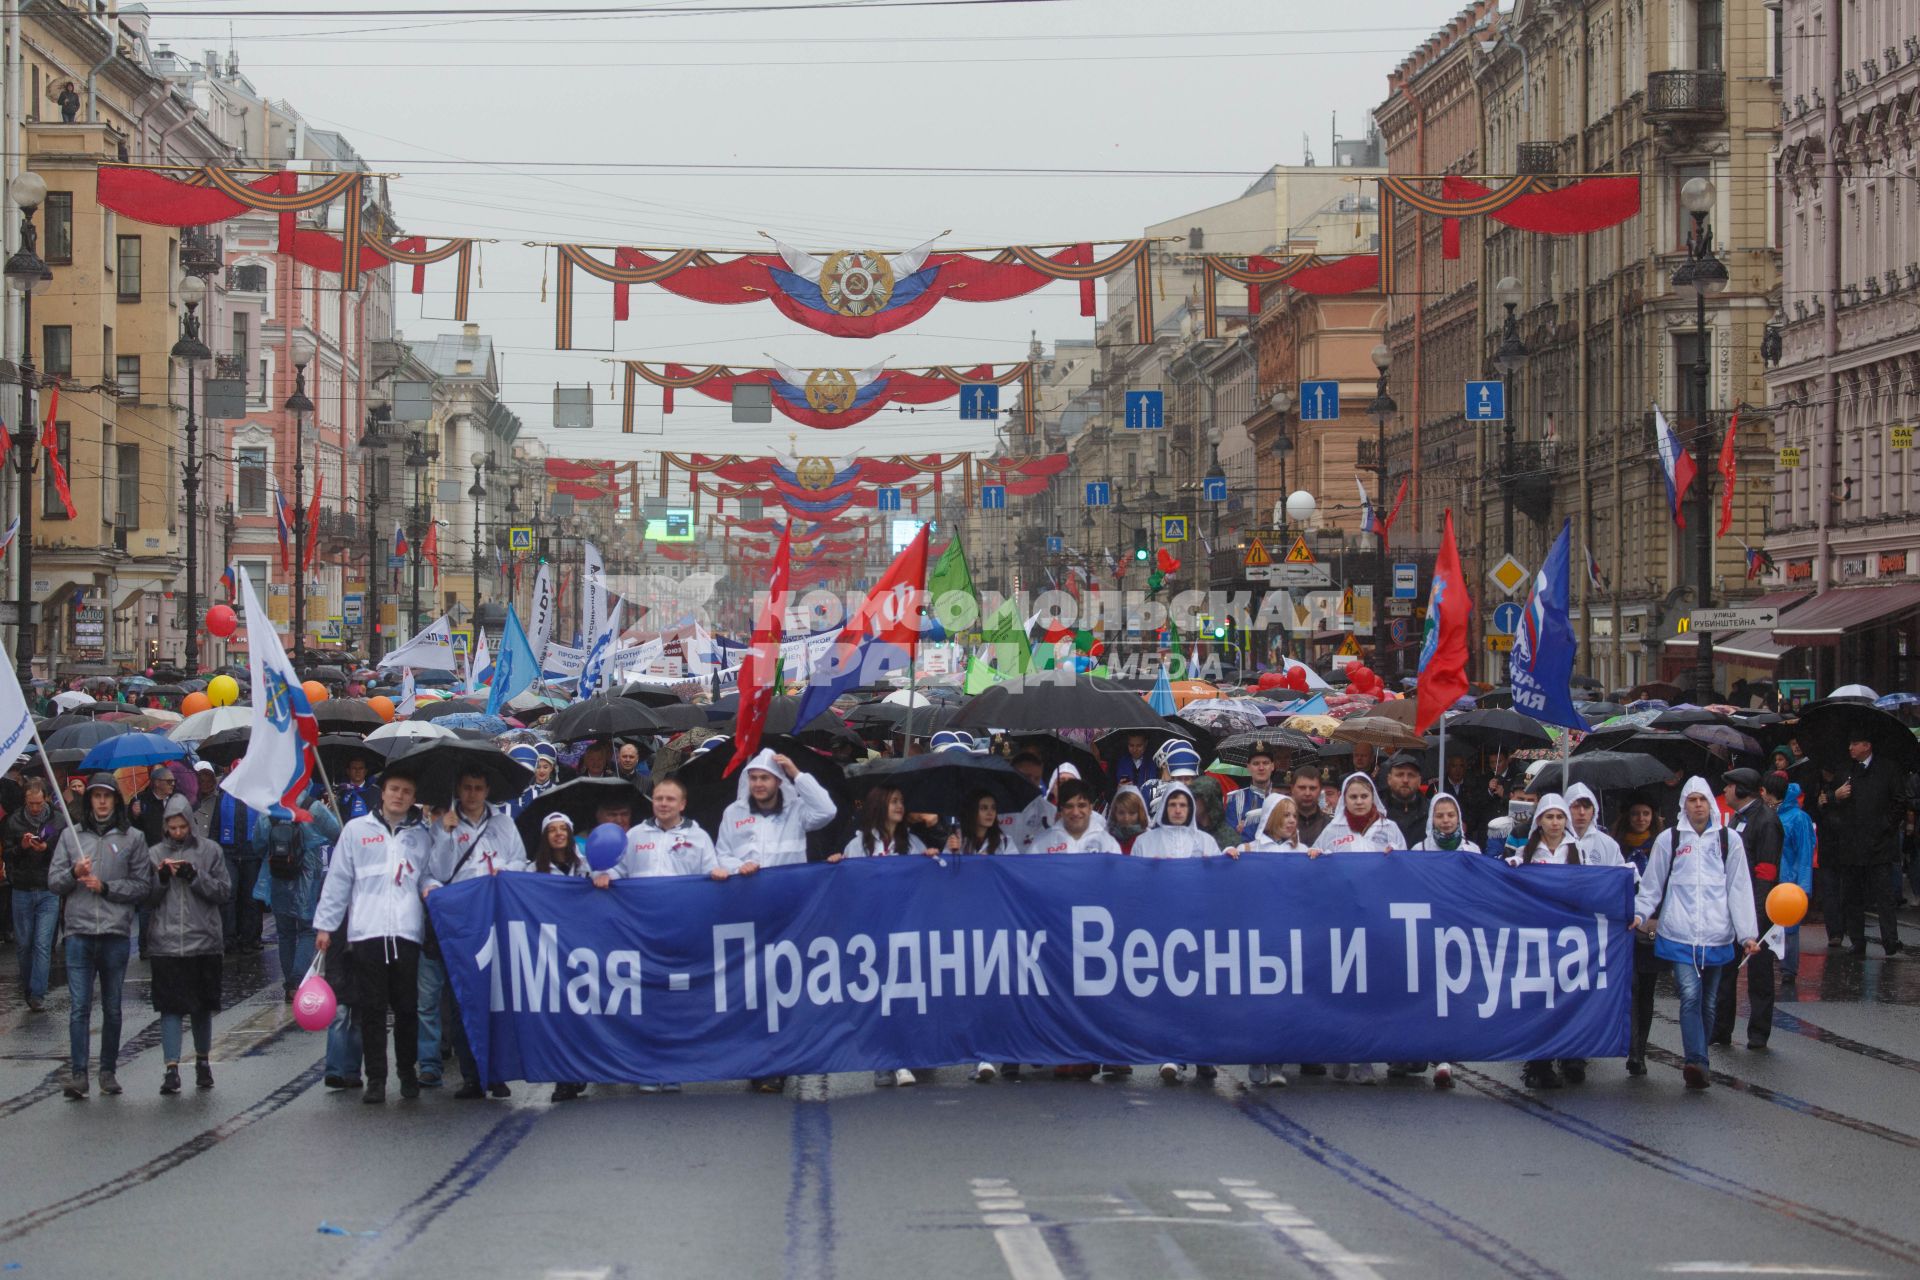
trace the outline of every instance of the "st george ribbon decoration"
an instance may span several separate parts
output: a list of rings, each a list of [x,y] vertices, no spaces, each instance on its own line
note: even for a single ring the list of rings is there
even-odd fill
[[[1502,178],[1497,188],[1461,175],[1379,177],[1380,215],[1379,289],[1384,293],[1396,293],[1395,242],[1402,230],[1394,205],[1397,201],[1421,213],[1442,217],[1442,256],[1453,259],[1460,256],[1459,219],[1488,216],[1505,225],[1533,233],[1564,236],[1587,234],[1623,223],[1641,210],[1641,188],[1638,174],[1604,174],[1581,177],[1556,187],[1552,176],[1522,175]],[[1437,178],[1442,186],[1439,196],[1431,195],[1422,185]]]
[[[1161,861],[1117,856],[881,858],[774,868],[720,883],[696,876],[617,881],[603,891],[580,879],[508,872],[439,889],[427,901],[481,1079],[607,1082],[701,1081],[979,1060],[1033,1062],[1505,1061],[1626,1053],[1634,967],[1629,869],[1582,866],[1514,868],[1497,859],[1433,851],[1309,859],[1285,854]]]
[[[1026,435],[1033,433],[1032,410],[1035,398],[1030,362],[1007,366],[981,365],[966,370],[942,365],[919,370],[874,367],[862,370],[817,368],[802,370],[774,361],[771,367],[736,369],[716,364],[698,368],[675,363],[624,361],[626,384],[622,424],[623,433],[634,431],[637,383],[641,381],[663,388],[663,413],[674,412],[676,390],[690,389],[717,401],[729,402],[737,385],[768,385],[773,406],[788,418],[812,428],[835,429],[857,425],[892,404],[931,405],[956,397],[967,384],[1021,385],[1021,418]]]
[[[776,252],[724,256],[726,251],[695,249],[649,251],[630,247],[613,247],[611,263],[596,255],[594,245],[557,244],[555,346],[564,351],[574,347],[573,305],[576,269],[614,286],[613,320],[627,319],[631,286],[650,283],[687,299],[721,305],[768,301],[796,323],[838,337],[868,338],[896,330],[924,316],[944,298],[973,303],[1002,301],[1030,293],[1057,279],[1080,283],[1082,315],[1095,315],[1094,280],[1133,269],[1138,299],[1136,342],[1153,342],[1150,239],[1120,242],[1103,258],[1092,241],[1057,248],[1016,246],[973,252],[934,252],[931,241],[899,254],[847,249],[818,256],[775,242]]]
[[[1379,260],[1376,254],[1358,254],[1336,257],[1307,254],[1279,257],[1257,255],[1241,258],[1217,254],[1202,254],[1203,309],[1206,338],[1217,337],[1218,278],[1223,276],[1247,286],[1249,314],[1257,316],[1262,308],[1262,286],[1284,285],[1299,292],[1318,295],[1334,295],[1377,290],[1379,283]]]

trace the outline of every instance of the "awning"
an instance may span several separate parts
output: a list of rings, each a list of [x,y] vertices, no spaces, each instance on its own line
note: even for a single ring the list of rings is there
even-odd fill
[[[1843,635],[1871,623],[1885,622],[1920,607],[1920,584],[1902,584],[1832,589],[1822,593],[1784,619],[1772,632],[1775,642],[1788,646],[1836,646]]]

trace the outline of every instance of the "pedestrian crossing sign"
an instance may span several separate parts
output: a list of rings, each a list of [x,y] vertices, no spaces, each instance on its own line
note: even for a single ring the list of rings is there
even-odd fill
[[[1168,542],[1185,542],[1189,536],[1189,525],[1187,516],[1161,516],[1161,540]]]
[[[1252,568],[1268,567],[1273,562],[1264,542],[1257,535],[1250,538],[1249,543],[1243,557],[1243,567]]]
[[[509,527],[509,551],[516,553],[524,552],[529,553],[533,551],[533,532],[531,527]]]
[[[1307,545],[1304,536],[1296,536],[1295,540],[1285,557],[1285,563],[1292,564],[1310,564],[1315,562],[1315,557]]]

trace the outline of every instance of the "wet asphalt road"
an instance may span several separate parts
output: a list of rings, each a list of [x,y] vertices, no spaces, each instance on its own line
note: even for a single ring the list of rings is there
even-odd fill
[[[58,983],[45,1015],[28,1015],[13,986],[14,955],[0,952],[0,1262],[3,1276],[548,1277],[914,1277],[918,1280],[1294,1277],[1733,1275],[1920,1276],[1920,958],[1825,957],[1820,930],[1809,926],[1801,980],[1782,1009],[1770,1051],[1715,1050],[1718,1087],[1701,1096],[1681,1092],[1671,992],[1663,993],[1651,1076],[1630,1080],[1617,1061],[1595,1062],[1587,1086],[1530,1095],[1514,1065],[1470,1067],[1449,1095],[1415,1079],[1362,1089],[1310,1078],[1283,1090],[1247,1090],[1242,1068],[1226,1068],[1215,1085],[1164,1086],[1146,1070],[1124,1083],[1054,1081],[973,1085],[957,1067],[914,1089],[873,1089],[868,1076],[800,1077],[780,1099],[747,1094],[739,1085],[694,1085],[678,1096],[596,1088],[580,1103],[550,1106],[547,1087],[518,1086],[510,1102],[455,1103],[446,1089],[377,1110],[321,1087],[320,1039],[290,1025],[271,955],[228,963],[229,1009],[216,1020],[216,1090],[160,1098],[158,1033],[140,961],[129,972],[122,1097],[66,1101],[54,1080],[66,1043],[66,995]]]

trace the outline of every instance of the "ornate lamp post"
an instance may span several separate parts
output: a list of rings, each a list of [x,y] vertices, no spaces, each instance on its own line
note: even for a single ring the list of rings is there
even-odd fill
[[[1528,353],[1520,337],[1515,313],[1522,296],[1520,284],[1516,277],[1506,276],[1495,285],[1495,297],[1505,311],[1501,340],[1493,358],[1493,364],[1501,379],[1506,410],[1503,426],[1503,451],[1501,469],[1504,495],[1503,508],[1503,552],[1513,554],[1515,539],[1514,497],[1514,452],[1517,415],[1511,393],[1510,378],[1524,362]]]
[[[1695,177],[1682,186],[1681,201],[1693,221],[1686,259],[1676,269],[1672,278],[1675,289],[1691,288],[1695,299],[1696,360],[1691,369],[1696,420],[1693,436],[1696,457],[1694,550],[1698,608],[1711,609],[1713,578],[1713,509],[1711,491],[1718,440],[1709,405],[1709,357],[1706,300],[1727,290],[1728,270],[1714,253],[1708,219],[1717,191],[1711,180]],[[1697,703],[1706,704],[1713,689],[1713,634],[1695,631],[1696,659],[1693,694]]]
[[[1376,421],[1376,443],[1373,468],[1376,474],[1375,519],[1380,528],[1376,535],[1376,569],[1374,589],[1373,617],[1375,662],[1381,665],[1387,649],[1386,603],[1390,595],[1391,568],[1388,562],[1388,548],[1385,521],[1387,516],[1386,493],[1388,464],[1385,437],[1387,421],[1398,412],[1397,405],[1387,390],[1391,350],[1382,342],[1374,346],[1370,354],[1378,372],[1376,394],[1368,409]]]
[[[197,443],[197,387],[202,365],[213,357],[210,349],[201,338],[198,310],[206,295],[206,283],[198,274],[184,274],[178,284],[178,293],[183,306],[180,335],[170,354],[185,364],[188,402],[185,429],[186,456],[183,466],[183,484],[186,507],[184,634],[184,666],[189,674],[199,672],[200,634],[198,586],[198,549],[200,464]]]
[[[33,214],[44,201],[47,190],[44,180],[30,170],[24,170],[10,183],[9,194],[21,213],[21,245],[6,261],[4,272],[7,284],[23,295],[22,353],[19,365],[21,412],[14,440],[19,478],[19,528],[15,544],[18,564],[16,670],[23,689],[31,679],[36,633],[32,620],[33,485],[39,432],[33,400],[38,381],[32,358],[31,299],[52,284],[52,273],[37,253],[37,230],[33,222]]]
[[[304,418],[315,408],[305,389],[305,371],[316,353],[313,341],[300,333],[290,343],[290,356],[295,368],[295,386],[283,407],[294,414],[293,449],[294,500],[293,505],[294,545],[292,560],[294,573],[293,588],[293,660],[297,671],[305,646],[305,605],[307,518],[304,497]]]

